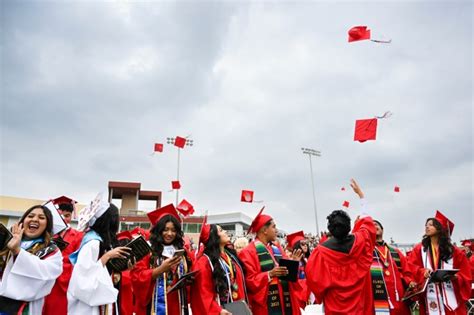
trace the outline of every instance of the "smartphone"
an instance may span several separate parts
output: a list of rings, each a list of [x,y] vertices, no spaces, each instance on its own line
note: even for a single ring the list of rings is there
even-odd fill
[[[184,255],[185,251],[184,249],[178,249],[180,250],[176,250],[174,253],[173,257],[180,257]]]

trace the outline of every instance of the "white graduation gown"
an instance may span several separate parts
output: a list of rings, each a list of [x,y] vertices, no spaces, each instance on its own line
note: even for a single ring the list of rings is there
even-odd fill
[[[97,240],[92,240],[83,245],[80,249],[76,264],[74,266],[67,293],[68,303],[68,314],[75,315],[99,315],[99,306],[116,303],[118,292],[114,287],[111,277],[106,268],[99,259],[99,252],[100,242]],[[112,305],[109,305],[109,314],[112,314]]]
[[[63,266],[61,253],[59,250],[55,253],[43,259],[40,258],[22,249],[20,251],[15,260],[12,255],[7,263],[2,279],[0,281],[0,295],[6,297],[21,301],[29,302],[29,314],[34,315],[41,314],[44,302],[44,297],[50,293],[58,276],[62,273]]]

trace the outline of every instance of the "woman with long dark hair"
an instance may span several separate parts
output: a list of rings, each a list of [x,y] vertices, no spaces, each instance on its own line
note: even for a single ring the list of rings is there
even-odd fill
[[[421,283],[430,277],[431,273],[439,269],[459,269],[455,276],[446,279],[442,282],[429,283],[419,302],[420,314],[432,314],[461,315],[466,314],[466,302],[469,298],[471,291],[471,280],[470,267],[467,259],[462,250],[452,245],[450,237],[454,227],[454,224],[438,211],[435,217],[427,219],[425,226],[425,233],[421,243],[417,244],[408,258],[409,262],[414,266],[414,270],[417,282]]]
[[[198,257],[193,270],[198,271],[195,278],[192,289],[192,293],[191,308],[194,315],[218,315],[231,314],[223,308],[224,304],[235,302],[241,300],[247,301],[247,298],[244,275],[244,271],[235,251],[229,245],[230,239],[226,232],[218,225],[213,224],[209,225],[204,222],[200,236],[200,242],[205,246],[201,256]]]
[[[71,261],[74,266],[68,289],[68,314],[100,315],[104,314],[108,315],[115,314],[117,307],[116,303],[118,292],[113,283],[113,274],[109,273],[106,265],[109,260],[115,258],[126,258],[129,254],[129,248],[125,247],[115,247],[117,244],[116,236],[119,226],[119,210],[114,204],[110,204],[99,194],[89,207],[82,210],[79,219],[79,230],[86,230],[79,249],[69,256]]]
[[[44,302],[44,297],[49,294],[57,277],[62,273],[62,254],[52,240],[53,217],[49,209],[45,206],[37,205],[28,209],[21,218],[19,222],[13,225],[11,230],[13,237],[7,244],[6,249],[0,252],[0,314],[41,314]]]
[[[191,265],[191,261],[187,252],[185,250],[183,255],[174,255],[179,251],[184,249],[184,235],[182,230],[179,216],[172,204],[166,206],[149,213],[148,216],[153,226],[150,232],[150,241],[152,249],[152,253],[138,262],[135,267],[131,272],[133,289],[136,297],[137,315],[151,314],[188,315],[188,304],[187,291],[185,287],[179,289],[168,294],[168,289],[177,282],[180,277],[187,273]]]

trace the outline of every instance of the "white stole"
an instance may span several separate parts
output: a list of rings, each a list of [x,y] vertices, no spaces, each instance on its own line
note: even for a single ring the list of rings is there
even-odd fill
[[[458,306],[457,300],[454,292],[453,283],[449,280],[438,285],[434,283],[428,283],[426,291],[426,306],[428,314],[433,315],[445,315],[446,313],[444,309],[444,306],[451,311],[454,311]],[[429,248],[424,252],[422,247],[421,251],[424,268],[435,270],[437,266],[432,266],[431,259],[431,254]],[[450,258],[447,263],[441,260],[441,269],[453,269],[453,258]]]

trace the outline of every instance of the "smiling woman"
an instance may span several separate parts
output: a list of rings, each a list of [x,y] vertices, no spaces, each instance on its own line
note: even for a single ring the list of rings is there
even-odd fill
[[[51,240],[53,221],[52,215],[49,209],[40,205],[36,205],[27,210],[18,223],[12,226],[12,233],[13,237],[7,245],[7,249],[0,253],[0,313],[15,314],[19,312],[23,314],[41,314],[44,302],[44,297],[49,294],[57,277],[62,273],[62,256],[60,251]]]

